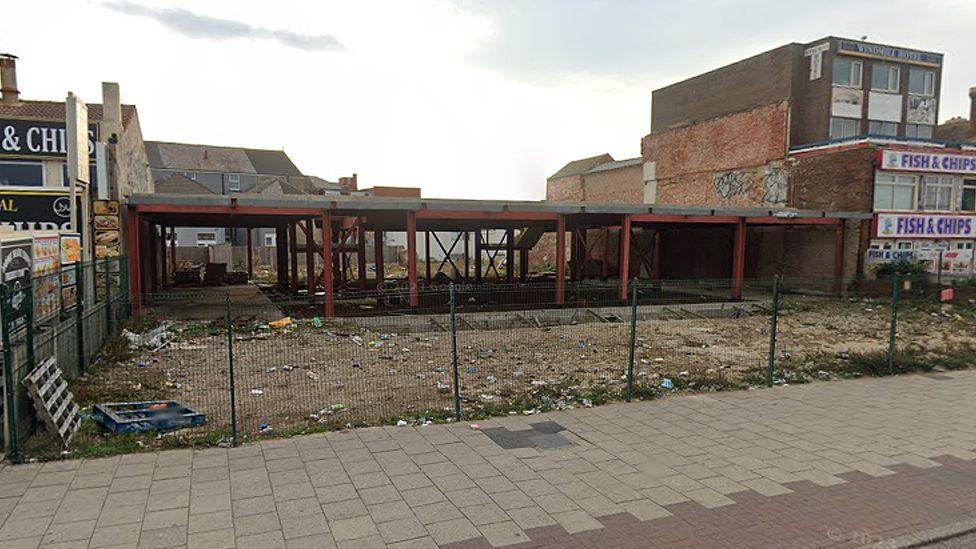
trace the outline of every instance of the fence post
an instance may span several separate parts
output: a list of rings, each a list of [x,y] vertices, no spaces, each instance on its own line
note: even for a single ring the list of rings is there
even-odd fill
[[[128,260],[124,257],[118,258],[120,277],[120,296],[122,297],[124,306],[122,316],[123,320],[127,320],[131,315],[129,287],[128,272]]]
[[[225,304],[226,316],[225,316],[227,335],[228,355],[228,367],[230,398],[230,404],[232,436],[232,446],[236,447],[237,443],[236,397],[234,367],[233,340],[232,319],[230,295],[228,291],[225,295]]]
[[[892,280],[891,314],[889,340],[887,361],[890,375],[894,375],[895,371],[894,366],[896,339],[898,305],[899,301],[901,277],[899,274],[894,274]]]
[[[111,337],[112,333],[112,313],[111,309],[112,305],[110,266],[110,259],[106,257],[104,267],[105,271],[105,287],[106,291],[105,295],[106,313],[105,312],[106,320],[106,338]]]
[[[76,281],[76,297],[75,318],[76,328],[75,332],[76,342],[77,362],[79,375],[84,375],[86,368],[84,332],[84,296],[83,273],[82,262],[78,261],[74,266]]]
[[[775,275],[773,281],[773,293],[771,307],[770,341],[769,348],[767,378],[767,386],[772,387],[776,353],[778,312],[781,275]]]
[[[13,368],[13,354],[11,346],[11,335],[9,329],[9,320],[11,312],[9,305],[10,295],[6,285],[0,285],[0,325],[0,331],[2,333],[3,358],[5,409],[7,448],[12,463],[19,463],[18,431],[15,396],[15,388]]]
[[[637,277],[634,277],[631,282],[631,317],[629,351],[627,374],[626,401],[630,402],[632,398],[634,371],[636,336],[637,302],[638,298]]]
[[[35,319],[34,310],[34,280],[32,276],[25,292],[26,300],[26,304],[27,320],[25,338],[27,368],[27,372],[31,372],[36,367],[35,346],[35,336],[34,323]],[[12,378],[15,387],[19,380]]]
[[[940,249],[939,251],[938,270],[937,280],[940,290],[942,285],[943,279],[943,266],[944,250]]]
[[[454,401],[455,419],[461,422],[461,409],[458,362],[457,345],[456,310],[456,292],[454,282],[449,285],[450,301],[450,318],[451,340],[451,356],[453,375],[453,385]]]

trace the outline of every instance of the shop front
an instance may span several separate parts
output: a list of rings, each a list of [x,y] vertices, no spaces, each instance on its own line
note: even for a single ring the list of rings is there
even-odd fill
[[[895,261],[922,261],[929,272],[952,276],[974,276],[974,245],[976,241],[976,150],[935,148],[930,150],[900,150],[884,149],[879,151],[874,186],[874,215],[872,237],[865,259],[868,266]]]

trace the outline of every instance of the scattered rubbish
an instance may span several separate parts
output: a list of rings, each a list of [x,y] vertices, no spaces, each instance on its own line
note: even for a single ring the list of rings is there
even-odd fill
[[[685,370],[684,370],[680,372],[679,373],[678,375],[682,377],[686,377],[690,375],[689,371]]]
[[[593,406],[592,400],[588,399],[583,399],[582,401],[582,405],[585,407],[589,408]]]
[[[317,328],[321,328],[322,326],[322,322],[320,318],[316,316],[312,318],[312,323],[313,327]]]
[[[480,394],[479,397],[482,401],[486,402],[490,402],[496,399],[494,395],[484,394]]]
[[[548,385],[547,384],[547,382],[539,380],[534,380],[530,382],[532,386],[540,387]]]
[[[359,361],[357,360],[353,360],[352,367],[352,368],[356,369],[361,368],[361,365]]]
[[[357,335],[352,335],[350,338],[353,343],[359,346],[363,346],[364,342],[363,338]]]
[[[319,374],[315,372],[310,370],[306,370],[304,376],[313,381],[318,381],[320,378]]]
[[[469,374],[474,374],[478,373],[478,368],[474,367],[469,367],[468,370],[467,370]]]
[[[143,368],[147,367],[149,365],[144,361],[141,360],[136,362],[137,366]]]
[[[656,363],[659,364],[666,362],[664,361],[666,360],[662,357],[657,357],[652,360]]]
[[[661,383],[660,386],[665,389],[669,389],[669,390],[674,388],[674,385],[671,379],[667,378],[664,378]]]
[[[286,327],[292,324],[292,317],[285,317],[278,320],[272,321],[268,323],[269,327],[278,329]]]
[[[261,389],[251,389],[249,393],[253,396],[259,396],[264,394],[264,391]]]
[[[440,381],[436,381],[436,387],[437,391],[443,393],[450,392],[451,388],[451,386],[447,384]]]
[[[404,420],[400,419],[402,420],[398,420],[396,423],[397,426],[407,426],[408,424],[408,422]]]
[[[288,372],[294,369],[294,367],[286,364],[282,366],[282,371]]]
[[[485,378],[487,382],[491,383],[495,383],[496,381],[496,377],[492,375],[490,375]]]
[[[139,334],[132,332],[127,329],[123,329],[122,334],[129,342],[130,347],[137,347],[150,348],[158,350],[167,345],[176,336],[172,332],[168,331],[169,325],[167,322],[149,331]]]
[[[271,424],[265,423],[261,423],[259,429],[258,433],[267,433],[273,430],[270,425]]]
[[[415,374],[415,378],[419,380],[425,379],[426,375],[418,372],[418,373]]]
[[[270,367],[266,369],[266,373],[272,373],[276,371],[276,367]]]
[[[480,430],[481,428],[482,427],[478,424],[471,424],[470,427],[473,430]]]

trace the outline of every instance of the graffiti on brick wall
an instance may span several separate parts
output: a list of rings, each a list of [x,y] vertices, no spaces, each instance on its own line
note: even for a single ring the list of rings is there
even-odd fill
[[[715,192],[723,198],[730,198],[747,194],[752,186],[752,177],[750,173],[743,171],[730,171],[716,174],[713,181]]]
[[[787,172],[780,166],[770,166],[764,169],[763,182],[763,204],[771,206],[785,206],[787,201],[789,188]]]

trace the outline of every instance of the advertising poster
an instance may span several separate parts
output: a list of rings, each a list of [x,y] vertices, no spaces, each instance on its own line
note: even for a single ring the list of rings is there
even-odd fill
[[[26,328],[30,315],[27,309],[27,293],[31,288],[33,242],[28,239],[24,240],[13,240],[0,243],[0,272],[2,272],[3,282],[10,292],[9,297],[8,317],[2,319],[11,335]]]
[[[33,242],[34,309],[35,322],[42,322],[56,315],[59,310],[60,278],[60,240],[57,234],[46,236],[34,236]]]
[[[81,251],[80,234],[62,234],[60,238],[60,255],[61,269],[60,284],[61,310],[63,314],[71,311],[78,304],[76,264],[81,261]]]
[[[95,259],[103,259],[121,256],[120,237],[120,218],[118,201],[110,200],[95,200],[93,204],[95,240]]]

